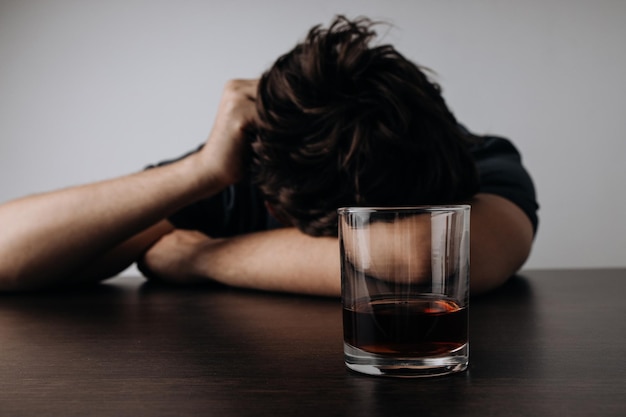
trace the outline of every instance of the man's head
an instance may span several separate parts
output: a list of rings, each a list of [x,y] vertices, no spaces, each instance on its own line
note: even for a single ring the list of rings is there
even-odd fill
[[[327,29],[317,26],[310,30],[305,40],[275,62],[259,81],[257,108],[259,117],[257,136],[253,144],[253,168],[254,178],[265,198],[278,216],[310,235],[337,235],[337,208],[343,206],[383,206],[454,203],[467,199],[477,191],[477,178],[473,161],[466,148],[465,137],[441,96],[439,87],[430,81],[419,67],[406,59],[390,45],[370,46],[375,34],[372,22],[366,19],[351,21],[339,16]]]

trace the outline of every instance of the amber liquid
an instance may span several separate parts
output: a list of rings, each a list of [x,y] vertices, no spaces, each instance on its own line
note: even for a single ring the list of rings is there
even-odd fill
[[[443,355],[460,348],[467,343],[468,335],[467,327],[468,321],[468,309],[458,305],[455,301],[428,296],[405,300],[376,300],[357,303],[354,309],[343,309],[344,339],[347,344],[367,352],[383,355],[414,357],[422,357]]]

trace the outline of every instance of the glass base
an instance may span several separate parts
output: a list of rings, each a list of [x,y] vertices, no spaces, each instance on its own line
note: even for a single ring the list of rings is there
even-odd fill
[[[344,343],[344,356],[346,366],[351,370],[361,373],[370,375],[411,378],[440,376],[454,373],[461,372],[467,369],[469,361],[469,345],[467,344],[445,355],[430,357],[393,357],[386,355],[373,354],[354,347],[348,344]]]

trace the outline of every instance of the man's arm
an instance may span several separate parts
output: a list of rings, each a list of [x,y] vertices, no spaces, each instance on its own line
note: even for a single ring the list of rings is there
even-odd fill
[[[338,296],[341,289],[339,255],[339,246],[336,238],[316,238],[305,235],[293,228],[287,228],[243,235],[224,239],[213,239],[196,232],[178,231],[163,236],[145,255],[142,262],[144,270],[158,279],[173,282],[197,282],[212,280],[238,287],[274,291],[330,296]],[[520,208],[504,198],[488,194],[478,194],[471,202],[471,289],[473,294],[485,292],[502,284],[521,267],[529,255],[533,238],[532,224]]]
[[[150,278],[160,281],[178,284],[200,283],[210,281],[216,281],[226,285],[242,288],[303,294],[334,296],[339,294],[340,289],[339,268],[339,250],[337,238],[317,238],[306,235],[292,227],[272,230],[257,232],[226,238],[213,239],[199,232],[180,230],[165,235],[147,252],[139,263],[140,270]]]
[[[164,219],[179,209],[200,199],[213,195],[241,178],[247,146],[245,130],[255,117],[254,99],[257,81],[231,81],[225,88],[214,126],[206,145],[200,152],[173,164],[110,180],[22,198],[0,206],[0,290],[17,290],[34,289],[69,283],[99,280],[112,276],[133,262],[157,239],[173,229]]]
[[[478,194],[471,203],[470,231],[471,293],[478,294],[491,290],[501,285],[521,268],[530,254],[534,236],[533,227],[529,218],[517,205],[502,197],[492,194]]]

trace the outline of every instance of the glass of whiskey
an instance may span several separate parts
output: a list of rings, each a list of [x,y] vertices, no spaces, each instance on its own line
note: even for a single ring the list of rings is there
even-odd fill
[[[339,236],[341,257],[342,297],[345,365],[351,370],[371,375],[403,377],[420,377],[444,375],[464,371],[469,361],[468,324],[469,290],[469,227],[470,205],[450,205],[445,206],[388,207],[347,207],[339,209]]]

